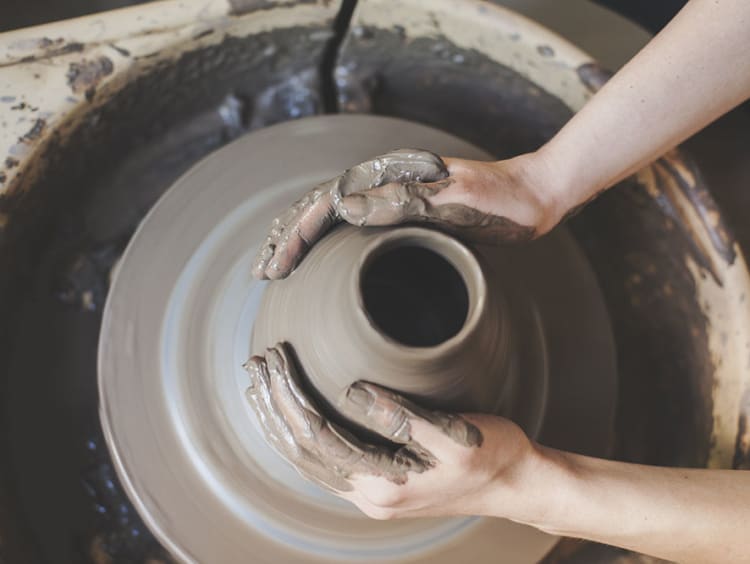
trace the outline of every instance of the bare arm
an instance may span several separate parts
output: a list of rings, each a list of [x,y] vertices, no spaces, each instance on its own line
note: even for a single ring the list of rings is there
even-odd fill
[[[669,25],[609,81],[564,127],[539,153],[555,173],[560,210],[567,210],[585,202],[602,190],[633,173],[737,105],[750,96],[750,3],[745,0],[691,0]]]
[[[471,238],[489,241],[515,241],[537,237],[549,231],[573,210],[656,158],[750,96],[750,2],[743,0],[691,0],[672,22],[606,84],[558,134],[538,151],[499,162],[480,162],[461,159],[441,159],[423,151],[403,150],[378,157],[318,186],[276,219],[254,267],[256,277],[277,279],[288,275],[307,251],[330,227],[343,220],[355,225],[391,225],[407,221],[428,221]]]
[[[627,548],[678,562],[750,562],[750,472],[726,470],[663,468],[603,460],[542,448],[530,457],[529,471],[525,473],[524,486],[513,493],[502,487],[497,502],[516,495],[524,497],[511,504],[528,515],[517,515],[515,519],[552,533],[592,540]]]

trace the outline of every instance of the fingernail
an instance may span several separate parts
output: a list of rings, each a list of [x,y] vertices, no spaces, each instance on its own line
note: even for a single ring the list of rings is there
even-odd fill
[[[346,400],[349,405],[359,411],[366,414],[370,411],[375,401],[375,396],[370,390],[360,387],[356,384],[352,384],[348,389],[346,393]]]

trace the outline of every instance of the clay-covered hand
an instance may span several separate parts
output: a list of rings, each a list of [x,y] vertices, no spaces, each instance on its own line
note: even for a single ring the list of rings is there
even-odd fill
[[[369,444],[327,419],[301,387],[298,374],[284,344],[267,349],[265,356],[252,357],[246,365],[251,383],[247,391],[247,397],[258,416],[267,441],[303,475],[357,505],[365,514],[378,519],[411,516],[433,516],[451,514],[490,514],[502,500],[492,492],[510,488],[533,447],[523,432],[513,423],[499,417],[476,415],[457,415],[425,410],[393,392],[365,382],[354,383],[340,400],[337,409],[351,420],[388,440],[393,446]]]
[[[288,275],[304,256],[308,249],[336,223],[342,221],[358,226],[380,226],[411,222],[428,222],[473,241],[498,243],[529,240],[550,230],[561,218],[546,187],[539,180],[543,168],[534,153],[504,161],[487,162],[442,158],[428,151],[413,149],[402,149],[382,155],[353,167],[341,175],[317,186],[273,221],[271,229],[255,260],[252,273],[258,278],[280,279]]]

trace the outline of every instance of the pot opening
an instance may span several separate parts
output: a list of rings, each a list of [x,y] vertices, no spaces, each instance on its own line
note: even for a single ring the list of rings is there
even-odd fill
[[[421,246],[408,244],[384,249],[367,264],[361,276],[361,292],[365,310],[377,329],[392,339],[404,345],[414,347],[431,347],[439,345],[459,333],[466,321],[469,309],[469,294],[463,277],[451,263],[437,252]]]

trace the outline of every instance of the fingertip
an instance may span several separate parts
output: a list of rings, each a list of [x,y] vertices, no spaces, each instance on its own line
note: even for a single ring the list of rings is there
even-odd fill
[[[286,343],[281,341],[275,344],[272,348],[274,352],[274,354],[278,356],[283,364],[289,366],[289,355]]]
[[[252,265],[251,272],[252,277],[258,280],[267,280],[266,271],[266,265],[262,263],[257,262]]]
[[[253,355],[245,362],[242,366],[246,371],[257,370],[257,365],[263,360],[261,356]]]
[[[272,370],[280,366],[281,364],[280,354],[278,349],[278,345],[274,346],[266,349],[266,363],[269,369]]]
[[[265,279],[272,280],[279,280],[287,277],[291,269],[284,266],[277,260],[273,260],[267,267],[264,272]]]
[[[268,278],[272,280],[276,280],[286,278],[297,266],[307,249],[304,243],[297,234],[276,247],[274,255],[272,259],[268,264],[265,273]]]
[[[266,271],[266,275],[272,280],[276,280],[285,278],[295,269],[299,262],[299,256],[290,252],[277,253],[277,255],[269,265]]]
[[[262,356],[254,355],[243,364],[243,367],[248,374],[250,383],[247,392],[252,393],[256,391],[260,386],[265,385],[267,378],[267,368],[265,359]]]
[[[263,244],[258,250],[252,264],[251,271],[253,276],[257,279],[264,279],[269,262],[273,259],[275,253],[276,247],[272,237],[268,236]]]

